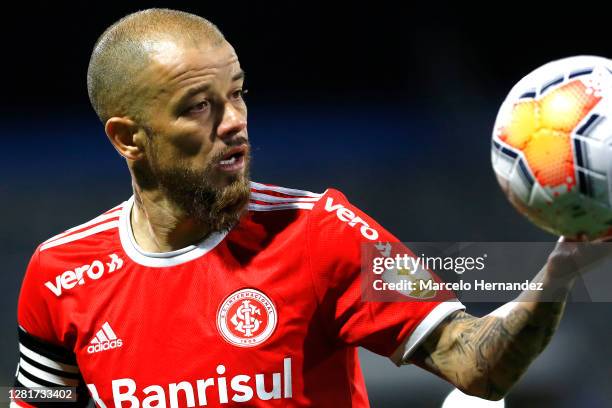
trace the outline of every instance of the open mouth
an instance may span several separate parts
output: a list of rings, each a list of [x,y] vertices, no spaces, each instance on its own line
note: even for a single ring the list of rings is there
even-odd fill
[[[246,152],[247,152],[247,146],[245,145],[235,147],[231,148],[221,159],[218,163],[217,167],[223,171],[232,172],[240,171],[244,168]]]

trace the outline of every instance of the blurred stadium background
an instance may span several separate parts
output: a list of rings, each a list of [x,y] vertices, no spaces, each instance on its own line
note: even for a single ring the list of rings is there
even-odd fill
[[[25,266],[37,244],[51,235],[87,220],[131,195],[126,166],[108,143],[87,98],[85,76],[89,55],[95,39],[108,25],[129,12],[153,6],[167,6],[201,14],[216,23],[236,49],[247,74],[250,137],[253,145],[253,180],[318,191],[334,185],[403,241],[549,241],[555,239],[532,226],[512,209],[499,190],[490,167],[489,136],[497,110],[509,88],[526,73],[549,60],[577,54],[591,54],[612,57],[612,43],[604,13],[595,6],[582,3],[566,9],[515,3],[473,7],[439,3],[399,8],[398,4],[377,2],[365,4],[263,3],[178,2],[106,2],[65,5],[55,2],[21,5],[6,13],[2,27],[2,87],[0,132],[2,139],[0,210],[4,216],[0,245],[3,265],[0,275],[0,386],[10,384],[17,360],[15,313],[17,296]],[[609,303],[571,304],[553,342],[507,398],[507,407],[612,407],[612,308]],[[362,361],[372,407],[439,407],[452,386],[415,367],[397,368],[387,360],[363,350]],[[467,307],[472,314],[485,314],[497,305],[474,304]]]

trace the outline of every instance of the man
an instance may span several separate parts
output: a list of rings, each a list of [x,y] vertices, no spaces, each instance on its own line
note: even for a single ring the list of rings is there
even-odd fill
[[[243,72],[233,48],[213,24],[197,16],[172,10],[152,9],[128,15],[106,30],[95,45],[88,72],[88,92],[112,145],[125,158],[132,177],[134,197],[94,219],[43,242],[33,254],[22,287],[18,308],[20,355],[16,387],[76,386],[79,406],[86,405],[91,397],[99,407],[227,406],[245,402],[249,406],[369,406],[356,352],[359,345],[392,359],[397,365],[414,363],[454,384],[464,392],[489,399],[501,399],[546,345],[559,320],[579,264],[593,257],[562,241],[536,279],[544,284],[542,299],[554,290],[557,303],[541,303],[523,297],[480,319],[469,315],[450,293],[439,292],[428,302],[365,302],[361,300],[360,253],[362,242],[398,242],[392,235],[332,189],[322,194],[249,182],[249,146]],[[16,406],[39,406],[22,398]]]

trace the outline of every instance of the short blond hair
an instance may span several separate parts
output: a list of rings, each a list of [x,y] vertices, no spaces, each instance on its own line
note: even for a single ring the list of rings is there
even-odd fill
[[[168,9],[151,8],[127,15],[106,29],[96,42],[90,60],[87,73],[87,87],[90,101],[100,120],[104,123],[113,116],[130,116],[139,119],[141,110],[134,91],[134,79],[137,73],[146,67],[150,59],[149,53],[143,44],[169,39],[195,45],[205,42],[211,45],[218,45],[225,41],[223,34],[214,24],[202,17],[186,12]]]

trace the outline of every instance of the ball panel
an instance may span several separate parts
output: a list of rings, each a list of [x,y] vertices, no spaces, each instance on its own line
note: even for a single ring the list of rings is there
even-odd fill
[[[494,171],[505,179],[508,179],[513,170],[518,154],[513,157],[506,154],[502,153],[502,151],[497,149],[492,149],[493,165]]]
[[[577,125],[593,108],[602,98],[594,94],[593,89],[589,88],[583,83],[581,79],[576,79],[560,87],[553,90],[544,96],[537,104],[540,108],[539,127],[542,128],[552,129],[567,133],[571,133]]]
[[[524,152],[528,165],[541,185],[562,192],[571,190],[575,184],[573,157],[569,134],[557,130],[553,130],[545,128],[541,128],[533,134],[529,142],[525,147]]]
[[[509,125],[501,129],[500,139],[511,146],[520,150],[524,149],[530,140],[531,136],[536,132],[539,126],[537,118],[537,111],[538,107],[536,101],[532,101],[518,102],[513,108],[509,118]]]
[[[533,183],[528,174],[526,173],[527,169],[521,168],[520,161],[516,161],[512,171],[509,178],[509,184],[513,192],[522,203],[528,203],[531,195],[531,191],[533,186]]]
[[[612,223],[612,214],[609,208],[604,206],[592,199],[585,197],[577,191],[573,191],[558,197],[550,203],[535,204],[525,209],[527,217],[538,226],[556,235],[565,235],[573,238],[577,238],[579,234],[586,234],[589,239],[596,239],[600,237],[610,235]]]
[[[549,192],[536,183],[533,188],[530,199],[528,203],[529,206],[540,205],[552,202],[553,198]]]

